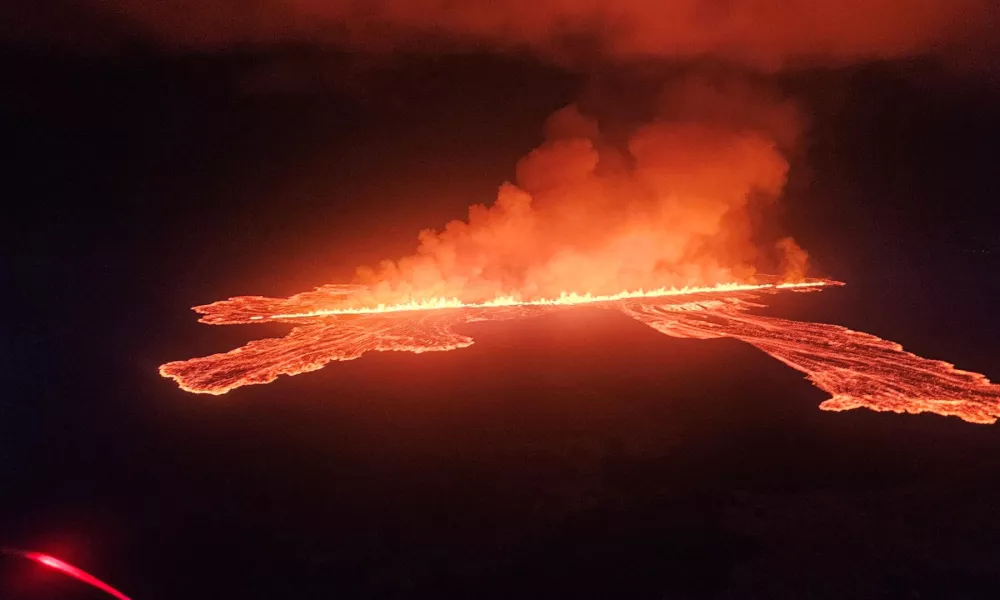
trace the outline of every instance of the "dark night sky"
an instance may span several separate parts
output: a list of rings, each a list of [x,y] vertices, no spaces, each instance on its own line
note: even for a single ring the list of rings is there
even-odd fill
[[[823,394],[780,363],[733,340],[703,342],[669,339],[622,316],[584,309],[528,321],[477,324],[474,348],[430,356],[379,355],[217,398],[185,394],[155,372],[161,362],[235,348],[259,330],[200,326],[188,306],[241,294],[284,295],[349,277],[356,265],[411,252],[417,231],[463,216],[468,204],[490,201],[522,155],[540,142],[543,119],[586,89],[588,76],[520,54],[397,55],[375,59],[303,46],[189,54],[137,50],[98,54],[11,45],[1,53],[0,136],[9,150],[0,170],[7,215],[3,262],[8,320],[0,405],[0,544],[44,550],[82,566],[138,599],[261,598],[561,597],[714,598],[993,597],[1000,582],[1000,529],[993,515],[1000,496],[1000,429],[932,416],[820,412]],[[931,60],[803,69],[773,76],[811,115],[805,148],[793,163],[781,218],[826,275],[849,282],[842,290],[777,299],[769,310],[782,316],[838,323],[900,342],[909,350],[1000,379],[1000,329],[995,313],[998,279],[1000,93],[989,77],[944,69]],[[84,594],[4,558],[0,598]]]

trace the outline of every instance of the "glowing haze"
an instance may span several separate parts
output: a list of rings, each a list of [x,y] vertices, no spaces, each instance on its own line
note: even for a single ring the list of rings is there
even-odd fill
[[[27,3],[6,14],[4,37],[25,38],[44,36],[74,43],[108,44],[108,40],[151,40],[169,47],[204,50],[238,46],[289,43],[330,44],[370,50],[426,49],[431,41],[437,49],[487,48],[502,51],[528,50],[556,60],[602,55],[617,59],[656,58],[687,59],[710,55],[768,69],[804,60],[840,63],[942,52],[993,43],[997,14],[993,0],[724,0],[496,0],[489,2],[449,2],[438,0],[276,0],[249,3],[241,0],[174,0],[168,3],[141,0],[108,0],[104,2],[66,3],[72,19],[46,10],[44,6]]]

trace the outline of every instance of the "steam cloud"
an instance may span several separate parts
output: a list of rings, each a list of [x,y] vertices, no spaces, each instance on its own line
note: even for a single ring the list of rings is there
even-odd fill
[[[622,144],[614,144],[602,134],[599,123],[572,104],[554,113],[545,124],[546,141],[518,162],[516,183],[503,184],[492,206],[472,205],[467,221],[452,221],[442,231],[422,231],[415,255],[358,271],[359,282],[369,286],[377,301],[393,302],[407,299],[445,296],[477,301],[505,294],[529,298],[557,296],[564,291],[610,294],[625,290],[752,280],[759,262],[771,258],[758,252],[752,222],[779,197],[789,168],[780,146],[794,144],[799,117],[793,105],[762,97],[752,87],[717,87],[709,78],[691,77],[664,89],[658,117],[633,129]],[[792,240],[785,240],[777,246],[792,279],[803,278],[805,254]]]

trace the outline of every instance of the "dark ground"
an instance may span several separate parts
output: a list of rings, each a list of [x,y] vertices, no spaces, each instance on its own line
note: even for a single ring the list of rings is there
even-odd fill
[[[139,600],[220,598],[591,597],[680,598],[994,598],[1000,586],[1000,428],[934,416],[819,412],[824,395],[790,369],[736,340],[690,341],[667,338],[618,314],[585,308],[527,321],[470,325],[478,343],[468,350],[428,355],[377,355],[217,398],[185,394],[155,372],[166,361],[229,349],[259,334],[260,328],[200,326],[188,306],[240,294],[284,295],[349,276],[353,266],[410,251],[416,231],[462,215],[468,203],[488,201],[521,155],[537,143],[545,115],[574,98],[580,78],[515,59],[459,57],[377,68],[363,77],[341,63],[312,55],[288,60],[306,74],[253,57],[78,59],[7,52],[0,59],[8,81],[0,92],[0,133],[9,153],[0,169],[7,213],[4,258],[6,312],[0,417],[0,544],[45,550],[91,571]],[[997,174],[1000,115],[995,87],[946,77],[920,63],[796,74],[784,82],[814,114],[807,159],[796,164],[786,199],[785,223],[828,275],[850,283],[843,289],[774,299],[773,314],[838,323],[903,343],[909,350],[1000,379]],[[50,598],[71,586],[2,558],[0,598]],[[316,71],[330,73],[322,86],[307,83]]]

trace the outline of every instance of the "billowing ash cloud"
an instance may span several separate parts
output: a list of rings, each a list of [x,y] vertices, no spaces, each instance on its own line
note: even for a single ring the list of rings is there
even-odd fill
[[[241,0],[111,0],[104,2],[73,2],[101,12],[106,20],[120,22],[133,33],[181,47],[216,47],[244,43],[297,42],[328,42],[375,48],[396,48],[432,37],[452,46],[497,49],[530,49],[547,56],[571,55],[583,51],[622,58],[647,57],[687,58],[708,55],[774,68],[794,59],[817,59],[840,62],[871,58],[889,58],[945,50],[952,46],[989,41],[998,18],[994,0],[494,0],[488,2],[439,0],[266,0],[258,3]],[[33,12],[29,6],[15,11],[19,16]]]
[[[723,86],[703,77],[689,77],[662,90],[656,118],[636,127],[618,144],[602,135],[600,124],[572,105],[553,113],[545,125],[546,142],[518,162],[516,182],[502,185],[492,206],[472,205],[467,220],[450,222],[442,231],[422,231],[416,254],[359,271],[359,282],[370,285],[376,300],[389,302],[414,297],[457,296],[466,300],[480,300],[502,295],[553,297],[564,291],[612,294],[623,290],[752,280],[759,264],[775,268],[782,262],[791,278],[802,279],[806,257],[790,238],[761,253],[752,223],[780,196],[789,166],[781,150],[795,143],[799,118],[794,106],[767,96],[748,86]]]

